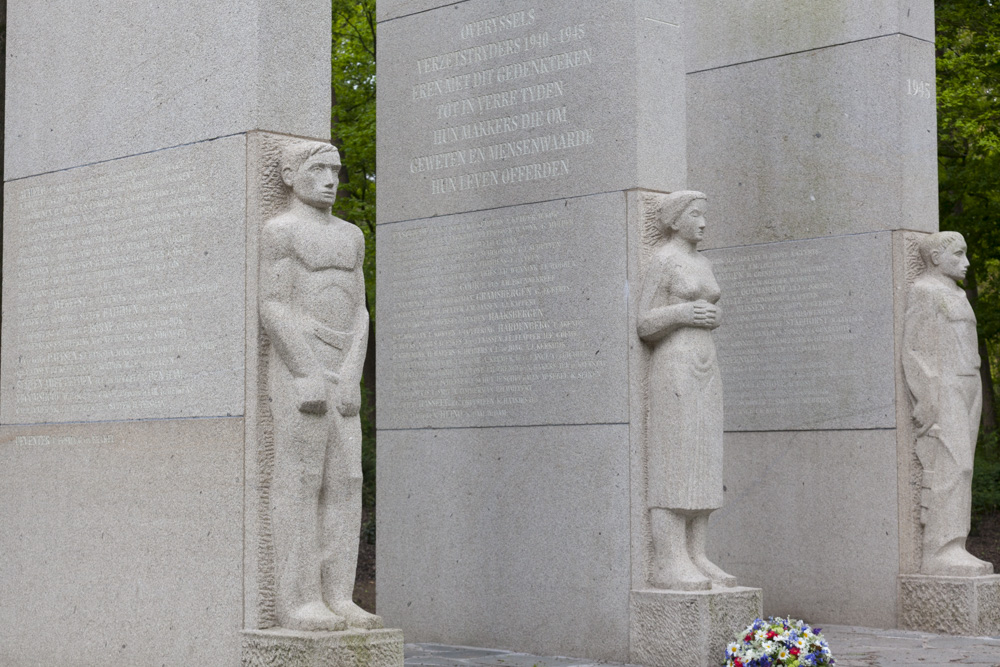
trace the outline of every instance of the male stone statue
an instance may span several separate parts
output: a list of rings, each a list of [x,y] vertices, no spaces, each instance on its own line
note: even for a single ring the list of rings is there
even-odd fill
[[[913,419],[916,429],[916,453],[922,468],[921,522],[923,526],[921,574],[957,576],[975,576],[992,574],[992,565],[976,558],[966,551],[965,545],[970,526],[973,459],[980,419],[982,400],[975,316],[963,289],[955,282],[964,279],[969,265],[964,238],[956,232],[941,232],[921,238],[919,250],[925,268],[909,290],[905,318],[902,362],[905,380],[913,401]]]
[[[279,626],[295,630],[320,631],[382,627],[382,619],[361,609],[352,602],[360,522],[362,475],[361,471],[360,380],[366,348],[368,325],[363,272],[364,240],[360,229],[330,214],[337,192],[340,163],[336,149],[328,144],[296,140],[285,147],[281,159],[281,179],[289,191],[289,209],[265,223],[260,241],[260,320],[271,341],[268,374],[269,403],[274,425],[274,468],[271,487],[272,525],[276,573],[275,609]]]

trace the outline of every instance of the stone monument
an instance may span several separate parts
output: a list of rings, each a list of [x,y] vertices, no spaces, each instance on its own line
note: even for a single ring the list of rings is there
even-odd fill
[[[921,237],[914,242],[921,267],[907,293],[901,362],[912,408],[914,453],[919,467],[919,498],[921,534],[919,574],[900,576],[903,623],[915,629],[956,633],[994,634],[1000,630],[1000,576],[993,576],[993,565],[969,554],[964,547],[970,528],[973,458],[979,430],[982,400],[976,317],[963,289],[955,282],[964,279],[969,265],[964,238],[956,232],[942,232]]]
[[[300,534],[283,521],[271,522],[271,500],[283,511],[281,473],[271,478],[283,427],[272,428],[267,381],[270,341],[260,325],[258,277],[260,229],[289,206],[280,168],[282,148],[294,137],[329,137],[330,7],[327,1],[224,0],[208,4],[98,2],[10,3],[8,14],[2,348],[0,352],[0,616],[0,665],[252,665],[279,655],[288,665],[320,656],[340,664],[402,664],[399,631],[312,633],[277,629],[275,556]],[[333,550],[340,554],[327,598],[343,616],[344,581],[357,534],[356,519],[345,518]],[[334,292],[343,272],[317,271],[317,296],[345,304]],[[349,505],[355,470],[348,468],[332,474]],[[295,256],[325,267],[341,266],[332,255]],[[307,315],[336,329],[319,304]],[[327,414],[341,414],[340,389]],[[354,379],[343,371],[337,387]]]
[[[707,198],[702,192],[680,191],[665,195],[649,194],[643,197],[649,254],[641,285],[637,309],[637,333],[649,349],[643,386],[645,409],[644,449],[646,500],[649,539],[648,582],[652,590],[632,591],[631,661],[659,665],[714,665],[732,634],[731,623],[760,614],[761,590],[736,587],[736,579],[709,560],[706,554],[709,514],[723,505],[723,423],[722,380],[711,332],[721,324],[720,291],[708,260],[696,250],[705,235]]]
[[[647,510],[643,418],[648,347],[640,340],[637,318],[644,263],[653,249],[645,237],[646,196],[686,190],[688,172],[684,8],[680,3],[626,0],[579,3],[534,3],[521,0],[384,0],[379,9],[378,246],[378,497],[380,614],[414,640],[488,646],[610,660],[669,664],[662,651],[680,636],[667,628],[672,597],[651,588],[652,541]],[[748,592],[736,611],[709,619],[719,590],[685,591],[698,627],[719,629],[687,642],[699,665],[760,611],[759,591]]]

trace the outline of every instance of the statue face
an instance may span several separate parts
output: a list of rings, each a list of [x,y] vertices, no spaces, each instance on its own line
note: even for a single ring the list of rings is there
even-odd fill
[[[955,243],[949,247],[936,251],[932,256],[940,272],[944,275],[957,281],[965,279],[969,265],[970,264],[966,254],[967,248],[964,243]]]
[[[332,152],[324,152],[312,156],[301,165],[298,170],[293,172],[288,168],[283,175],[286,183],[290,186],[296,197],[311,206],[318,208],[330,208],[335,201],[337,192],[340,165]]]
[[[671,226],[675,233],[685,240],[695,244],[703,240],[706,223],[704,215],[707,208],[707,200],[699,199],[692,202],[674,222]]]

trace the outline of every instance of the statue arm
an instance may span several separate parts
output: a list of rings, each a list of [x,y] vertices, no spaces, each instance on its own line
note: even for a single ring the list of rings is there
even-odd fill
[[[365,248],[363,234],[358,234],[358,259],[356,264],[354,289],[358,297],[350,346],[345,355],[338,378],[339,392],[339,401],[338,410],[345,416],[352,416],[358,413],[360,406],[360,384],[367,348],[369,325],[370,320],[366,305],[364,272],[363,267]]]
[[[640,338],[648,342],[659,340],[677,328],[690,325],[692,303],[681,303],[667,306],[653,307],[653,300],[666,270],[666,264],[661,258],[653,257],[645,273],[640,292],[637,321],[637,331]]]
[[[259,300],[260,319],[263,327],[269,336],[278,356],[296,378],[321,375],[317,361],[299,321],[299,316],[291,306],[296,261],[286,232],[276,225],[267,224],[261,236]]]
[[[915,288],[910,294],[904,318],[904,327],[902,361],[904,378],[914,404],[913,416],[921,433],[925,432],[937,421],[938,403],[938,393],[941,381],[937,350],[939,343],[937,315],[933,306],[933,296]]]

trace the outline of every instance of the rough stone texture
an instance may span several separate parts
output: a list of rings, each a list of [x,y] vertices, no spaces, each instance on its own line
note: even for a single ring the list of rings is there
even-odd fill
[[[883,430],[754,432],[725,434],[725,505],[712,515],[708,555],[742,584],[766,590],[765,613],[803,619],[812,624],[848,622],[875,627],[896,627],[896,580],[899,570],[895,431]]]
[[[3,331],[0,380],[0,419],[4,423],[29,423],[241,415],[244,407],[244,284],[245,138],[234,137],[25,179],[5,184]]]
[[[943,232],[923,237],[918,246],[923,268],[908,290],[901,353],[904,378],[908,389],[916,439],[915,450],[921,469],[921,523],[923,532],[920,572],[928,575],[973,576],[993,574],[992,565],[969,554],[963,547],[969,532],[972,503],[971,489],[974,453],[978,436],[982,404],[979,350],[975,314],[964,290],[955,281],[964,279],[969,266],[964,239],[956,232]]]
[[[630,639],[629,662],[653,667],[706,667],[718,665],[728,643],[732,641],[735,634],[762,614],[762,590],[738,587],[724,590],[683,592],[651,590],[635,590],[630,593]]]
[[[287,630],[247,630],[242,633],[242,667],[402,667],[404,659],[402,631],[396,630],[345,631],[341,632],[298,632]]]
[[[891,233],[877,233],[738,247],[707,251],[722,291],[723,325],[715,333],[723,376],[726,431],[892,428],[895,424],[893,322],[893,286]]]
[[[241,569],[243,560],[243,419],[172,420],[0,428],[0,536],[3,554],[0,565],[0,665],[34,665],[233,665],[239,662],[239,632],[242,621]]]
[[[811,3],[789,2],[785,0],[757,0],[751,3],[740,0],[696,0],[686,3],[686,24],[690,26],[686,39],[687,72],[692,72],[896,34],[902,34],[930,42],[934,40],[933,3],[922,0],[893,0],[878,2],[863,0],[839,0],[835,2]]]
[[[379,226],[378,348],[379,429],[395,428],[627,422],[626,324],[625,196],[619,193]]]
[[[8,11],[7,82],[5,178],[11,179],[262,128],[307,136],[322,136],[329,132],[329,34],[330,4],[321,0],[221,0],[209,3],[122,3],[115,0],[98,0],[94,2],[12,3]]]
[[[841,234],[903,229],[937,231],[937,180],[933,44],[903,36],[891,36],[691,74],[687,76],[689,188],[710,193],[722,228],[704,247],[722,247]]]
[[[1000,636],[1000,575],[973,577],[957,577],[918,575],[899,575],[900,628],[946,634],[980,636]]]
[[[640,187],[670,191],[682,188],[686,174],[684,105],[685,89],[678,12],[673,2],[658,6],[639,0],[612,0],[598,3],[533,5],[523,0],[473,0],[380,23],[378,168],[379,174],[378,223],[383,223]],[[477,21],[486,21],[490,32],[477,29]],[[493,17],[513,17],[493,24]]]
[[[609,660],[626,656],[628,648],[629,530],[628,425],[380,431],[378,488],[379,566],[378,610],[388,626],[401,627],[410,641],[449,641],[462,644],[546,651]]]

